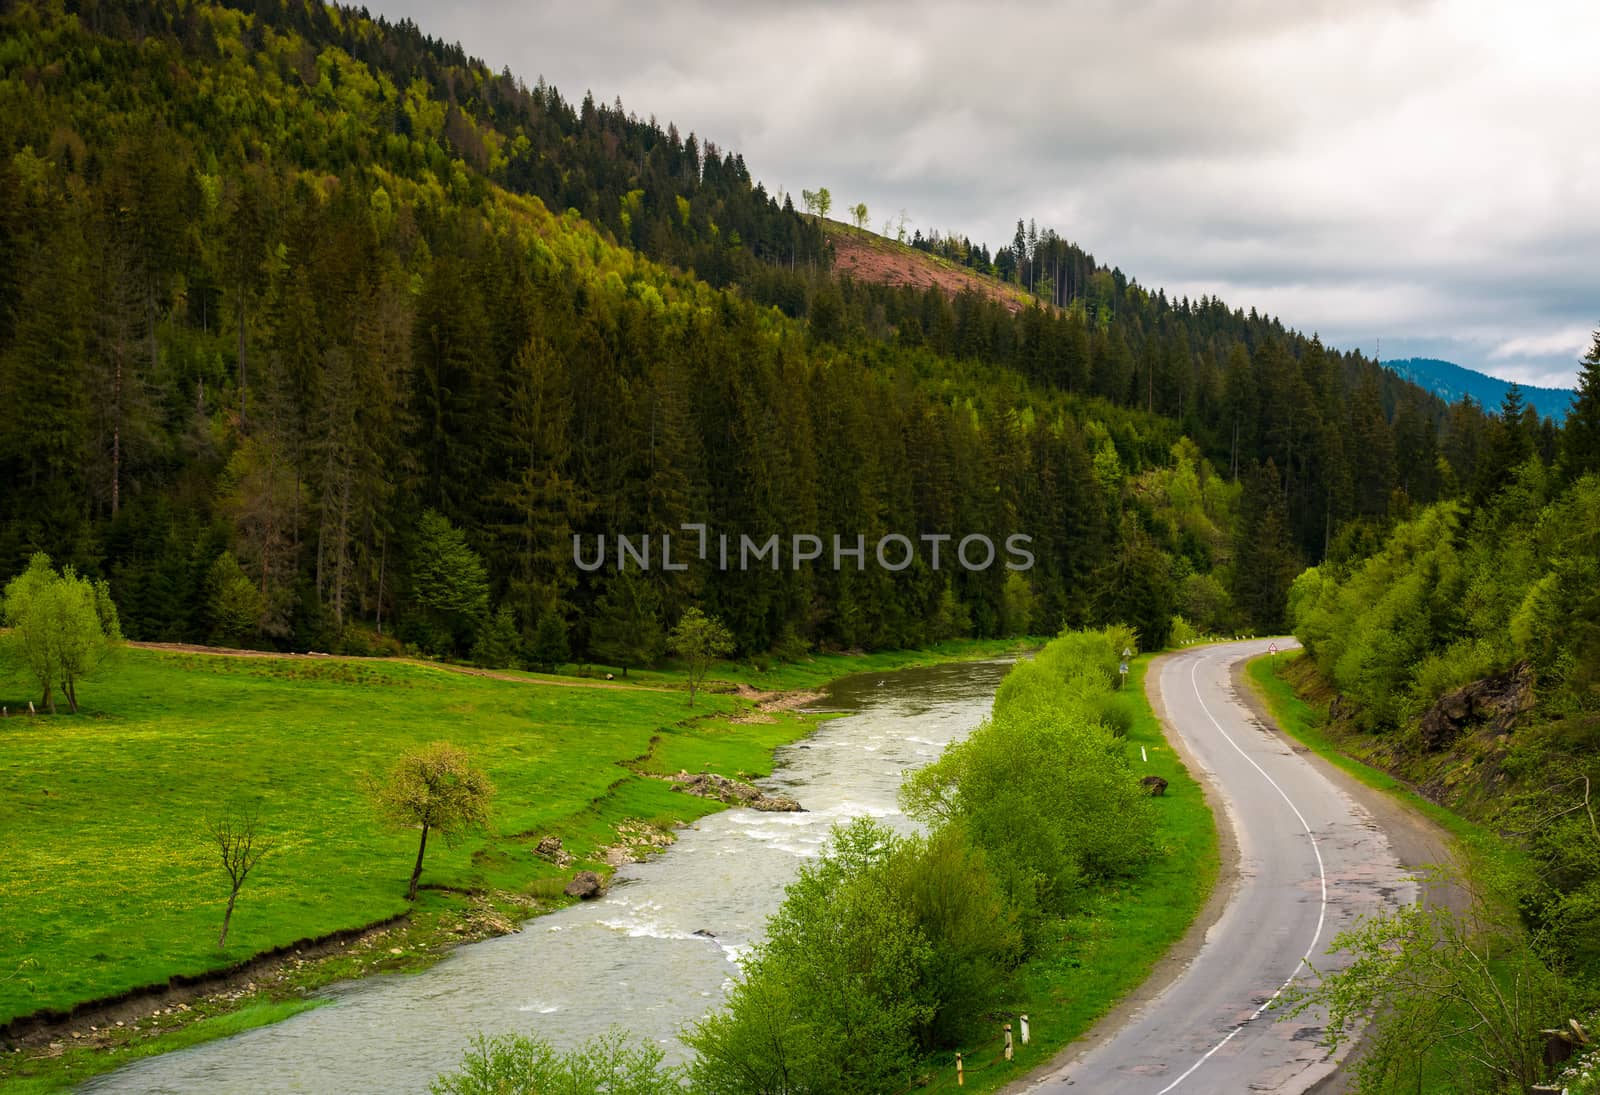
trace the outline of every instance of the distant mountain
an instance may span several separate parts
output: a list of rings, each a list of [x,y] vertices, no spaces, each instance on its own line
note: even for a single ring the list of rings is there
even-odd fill
[[[1491,411],[1498,407],[1512,383],[1444,360],[1425,358],[1384,361],[1384,366],[1402,378],[1436,394],[1448,402],[1455,402],[1468,395],[1485,408]],[[1525,402],[1536,410],[1540,416],[1554,419],[1558,425],[1563,422],[1576,393],[1572,390],[1519,385]]]

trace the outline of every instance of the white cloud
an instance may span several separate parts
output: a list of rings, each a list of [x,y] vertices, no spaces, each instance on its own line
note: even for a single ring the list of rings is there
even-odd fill
[[[532,81],[540,73],[574,99],[587,90],[737,150],[768,187],[829,187],[842,202],[866,201],[877,220],[904,207],[917,226],[962,231],[993,246],[1008,240],[1019,215],[1051,226],[1147,285],[1260,309],[1342,346],[1449,340],[1469,367],[1537,370],[1570,380],[1600,313],[1600,203],[1593,199],[1600,153],[1591,131],[1600,75],[1589,54],[1600,35],[1600,4],[1552,1],[1512,6],[1486,0],[1416,2],[1097,0],[1063,4],[681,2],[673,5],[468,0],[438,8],[418,0],[377,0],[377,5]]]

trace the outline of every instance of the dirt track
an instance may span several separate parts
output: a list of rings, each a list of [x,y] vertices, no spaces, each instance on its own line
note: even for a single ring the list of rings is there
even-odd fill
[[[190,653],[212,656],[278,660],[327,660],[360,661],[407,665],[536,686],[664,692],[681,691],[667,687],[626,683],[618,681],[580,681],[530,678],[481,668],[428,661],[409,657],[385,657],[327,654],[316,652],[299,653],[212,647],[194,644],[176,643],[128,642],[129,647],[169,652]]]

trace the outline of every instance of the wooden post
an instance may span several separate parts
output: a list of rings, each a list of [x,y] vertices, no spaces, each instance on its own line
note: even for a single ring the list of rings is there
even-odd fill
[[[964,1075],[962,1053],[956,1052],[956,1068],[957,1082],[958,1086],[964,1086]]]
[[[1003,1024],[1004,1046],[1004,1056],[1005,1060],[1009,1061],[1013,1059],[1013,1048],[1012,1025],[1008,1022]]]
[[[1030,1041],[1030,1031],[1029,1018],[1025,1013],[1020,1016],[1020,1036],[1022,1045],[1028,1045]]]

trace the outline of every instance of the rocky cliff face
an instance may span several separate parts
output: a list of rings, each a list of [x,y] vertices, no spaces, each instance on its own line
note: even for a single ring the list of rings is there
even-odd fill
[[[1473,682],[1443,696],[1422,717],[1419,728],[1422,742],[1428,752],[1438,752],[1448,748],[1470,729],[1480,728],[1491,739],[1510,732],[1518,717],[1532,707],[1534,702],[1534,674],[1528,662],[1520,662],[1505,673]]]

